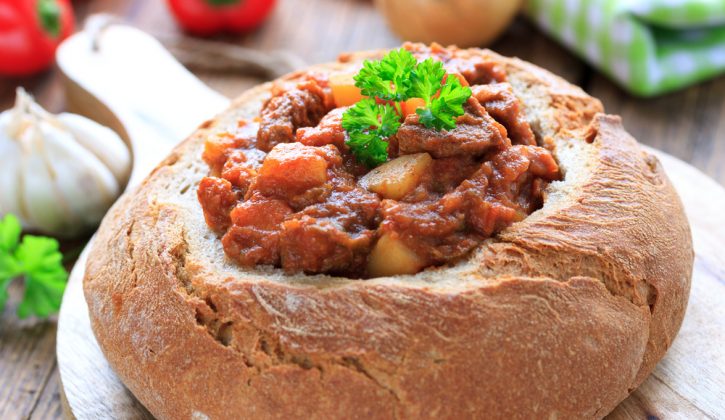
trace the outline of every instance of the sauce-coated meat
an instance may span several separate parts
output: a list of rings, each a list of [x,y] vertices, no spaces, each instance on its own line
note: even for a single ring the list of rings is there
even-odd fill
[[[507,146],[506,130],[487,113],[475,100],[471,99],[465,107],[465,114],[457,118],[457,126],[451,130],[436,131],[425,127],[419,123],[417,114],[410,114],[395,136],[399,154],[407,154],[427,152],[435,158],[441,158],[457,156],[479,156],[492,149],[499,149]]]
[[[509,136],[513,144],[535,145],[536,141],[533,132],[526,119],[520,104],[513,92],[511,85],[507,83],[495,83],[484,85],[476,85],[472,87],[472,94],[487,111],[494,118],[506,127]]]
[[[332,110],[326,115],[322,119],[318,125],[314,127],[303,127],[296,131],[296,141],[309,146],[322,146],[330,144],[335,146],[342,151],[345,147],[346,133],[341,124],[343,113],[350,107],[341,107]]]
[[[326,94],[321,86],[314,80],[307,80],[294,88],[286,91],[269,99],[262,109],[260,117],[261,121],[257,139],[257,148],[269,152],[276,144],[293,142],[295,138],[295,131],[301,127],[315,126],[327,112],[326,101]]]

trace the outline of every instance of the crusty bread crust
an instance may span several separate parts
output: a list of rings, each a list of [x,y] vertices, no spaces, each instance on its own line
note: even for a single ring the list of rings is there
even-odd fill
[[[133,192],[123,197],[106,217],[93,244],[84,282],[93,330],[108,361],[134,395],[157,417],[168,419],[197,418],[602,418],[646,378],[671,344],[683,318],[689,292],[693,258],[690,231],[680,200],[656,159],[645,152],[623,129],[618,117],[603,114],[600,102],[559,78],[530,64],[477,49],[463,53],[486,56],[504,65],[516,93],[524,102],[528,118],[541,141],[551,145],[566,178],[549,186],[544,207],[483,244],[469,259],[453,267],[426,270],[420,274],[362,281],[326,276],[288,276],[273,268],[245,269],[227,261],[218,238],[206,227],[196,196],[196,186],[208,170],[200,157],[205,138],[235,126],[238,118],[253,118],[269,95],[270,83],[248,91],[220,116],[204,125],[180,146]],[[319,71],[344,68],[383,51],[354,54],[346,62],[315,67]]]

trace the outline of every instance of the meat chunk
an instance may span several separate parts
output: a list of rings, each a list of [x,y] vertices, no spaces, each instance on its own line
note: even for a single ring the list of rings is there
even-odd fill
[[[367,230],[356,234],[345,231],[342,227],[328,219],[317,219],[303,214],[302,217],[289,220],[283,223],[280,241],[281,259],[281,265],[287,272],[338,272],[355,273],[357,267],[362,267],[372,242],[373,232]]]
[[[225,164],[236,150],[248,147],[251,143],[250,140],[243,138],[237,138],[228,133],[208,138],[205,142],[202,158],[210,166],[210,174],[214,176],[219,176]]]
[[[326,94],[320,86],[313,80],[307,80],[298,84],[296,88],[284,91],[280,94],[271,98],[264,106],[260,115],[261,120],[257,138],[257,147],[264,151],[269,151],[276,145],[282,143],[289,143],[295,141],[295,133],[297,128],[315,126],[328,111],[326,98]]]
[[[489,237],[529,214],[541,206],[543,199],[543,189],[547,182],[560,178],[559,169],[552,155],[544,147],[516,145],[492,154],[491,159],[480,164],[478,170],[468,176],[453,190],[438,197],[432,195],[429,200],[411,203],[388,200],[382,202],[382,231],[400,238],[406,246],[430,263],[437,264],[462,256],[479,243],[484,237]]]
[[[506,80],[506,74],[502,67],[497,63],[493,61],[487,60],[477,56],[474,58],[461,58],[454,56],[445,65],[446,69],[451,73],[460,73],[470,85],[484,84],[502,82]]]
[[[480,162],[475,158],[471,156],[462,156],[460,157],[455,157],[438,159],[434,160],[433,171],[434,177],[432,177],[430,189],[432,192],[445,193],[455,189],[458,185],[477,171],[480,166]]]
[[[214,177],[206,177],[201,180],[197,193],[198,199],[202,206],[205,219],[209,227],[216,231],[223,231],[228,228],[231,223],[229,213],[240,198],[239,194],[234,190],[232,184],[227,180]]]
[[[543,189],[548,181],[559,179],[560,173],[557,164],[548,150],[535,146],[516,145],[496,154],[490,161],[484,163],[478,171],[458,187],[450,196],[461,196],[467,204],[467,220],[470,227],[485,236],[490,236],[514,222],[522,219],[542,205],[543,199]]]
[[[339,177],[334,181],[334,190],[324,201],[309,206],[294,215],[283,224],[280,243],[281,249],[281,265],[286,271],[324,272],[343,273],[354,276],[363,275],[365,258],[371,247],[377,220],[380,201],[377,196],[356,185],[353,179],[338,173]]]
[[[381,210],[384,219],[379,230],[385,234],[399,238],[405,246],[412,250],[426,263],[422,265],[439,264],[445,261],[457,258],[471,250],[480,240],[475,233],[469,233],[465,228],[464,202],[460,200],[456,201],[441,199],[414,203],[397,202],[393,200],[383,200]]]
[[[304,127],[299,129],[296,133],[296,141],[308,146],[321,146],[331,144],[338,148],[341,152],[346,149],[345,143],[346,139],[346,133],[342,126],[342,115],[350,107],[343,107],[334,109],[324,116],[318,125],[314,127]]]
[[[472,94],[487,111],[491,116],[505,126],[512,143],[526,145],[536,145],[535,137],[520,105],[518,98],[514,95],[512,87],[509,83],[496,83],[494,84],[480,85],[472,86]]]
[[[471,98],[464,108],[466,112],[457,119],[457,126],[451,130],[437,130],[425,127],[419,123],[417,114],[410,114],[394,136],[400,155],[427,152],[435,158],[442,158],[467,155],[481,155],[490,150],[506,147],[508,143],[505,128],[495,121],[480,105],[476,100]]]
[[[248,200],[240,203],[230,213],[232,225],[222,239],[225,252],[243,265],[251,266],[258,264],[278,264],[280,257],[279,245],[280,231],[280,225],[293,211],[281,200],[263,198],[259,195],[255,195]]]
[[[380,200],[376,194],[369,192],[351,182],[338,183],[325,201],[309,206],[300,212],[300,216],[309,216],[319,219],[331,220],[338,226],[349,232],[356,233],[375,227],[377,214],[380,204]]]
[[[497,174],[491,186],[499,198],[507,197],[517,207],[519,212],[523,215],[529,214],[542,205],[543,201],[543,188],[550,181],[561,179],[561,175],[558,165],[549,151],[541,147],[533,146],[516,145],[495,156],[491,162]]]
[[[229,182],[244,195],[257,174],[254,163],[249,161],[246,154],[241,150],[231,150],[221,172],[221,177]]]
[[[346,144],[348,137],[346,132],[342,126],[342,117],[344,113],[349,107],[334,108],[324,117],[316,127],[306,127],[298,129],[296,135],[296,141],[309,146],[318,146],[331,145],[335,146],[342,155],[345,167],[348,172],[354,175],[359,176],[365,174],[369,169],[367,166],[357,160],[351,152]],[[394,155],[397,152],[390,152]]]

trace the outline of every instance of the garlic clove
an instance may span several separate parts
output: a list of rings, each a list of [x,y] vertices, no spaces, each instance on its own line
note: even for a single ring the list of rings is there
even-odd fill
[[[119,184],[124,185],[129,178],[131,166],[131,157],[128,148],[118,135],[111,129],[79,115],[67,113],[61,113],[57,117],[64,127],[72,133],[76,141],[82,146],[91,152],[112,172]]]
[[[43,124],[41,129],[44,140],[44,147],[43,154],[47,157],[46,164],[53,178],[51,182],[59,197],[58,208],[64,212],[65,223],[62,227],[63,231],[58,231],[59,235],[69,236],[79,233],[88,228],[97,225],[120,192],[121,187],[114,175],[94,154],[75,141],[74,137],[67,131],[48,125]]]
[[[18,199],[26,217],[27,224],[30,229],[51,233],[57,233],[62,227],[62,220],[67,217],[68,211],[59,204],[61,199],[52,182],[54,177],[47,164],[47,157],[38,151],[43,150],[43,140],[40,134],[40,130],[34,125],[29,125],[16,138],[21,145],[19,186]]]

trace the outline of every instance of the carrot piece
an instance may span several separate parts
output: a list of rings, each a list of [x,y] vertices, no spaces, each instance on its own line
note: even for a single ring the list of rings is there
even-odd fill
[[[415,113],[417,109],[421,108],[425,108],[426,105],[424,100],[421,98],[410,98],[402,103],[402,110],[404,117],[406,117],[411,114]]]
[[[330,76],[330,85],[335,103],[337,107],[348,106],[354,105],[357,102],[364,98],[359,88],[355,86],[355,83],[353,79],[353,75],[348,73],[338,73]]]

